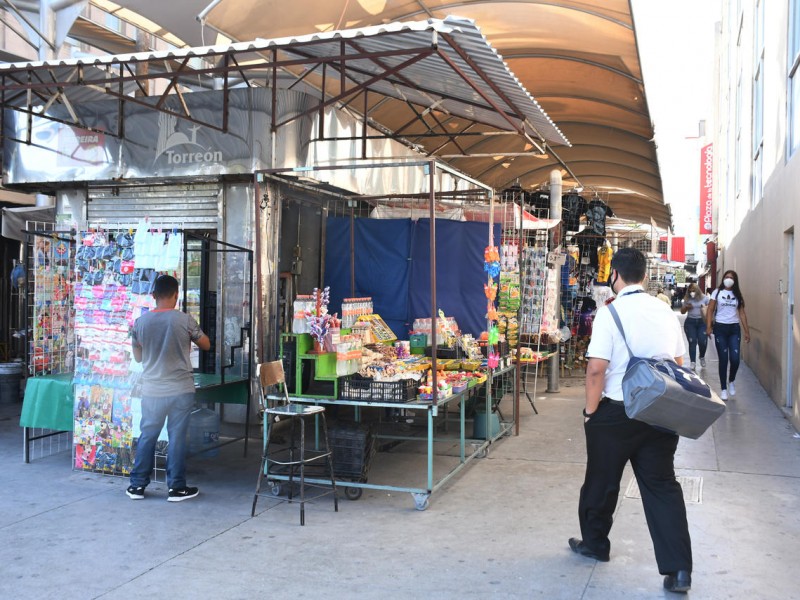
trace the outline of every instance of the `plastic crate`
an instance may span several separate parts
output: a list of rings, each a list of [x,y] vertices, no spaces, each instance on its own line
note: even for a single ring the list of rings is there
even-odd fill
[[[342,378],[339,390],[339,398],[345,400],[404,403],[415,399],[418,382],[412,379],[386,382],[363,378],[357,375]]]
[[[329,442],[333,456],[333,464],[334,472],[337,477],[345,477],[366,480],[370,462],[375,450],[374,436],[370,427],[359,423],[338,423],[331,425],[328,431]]]

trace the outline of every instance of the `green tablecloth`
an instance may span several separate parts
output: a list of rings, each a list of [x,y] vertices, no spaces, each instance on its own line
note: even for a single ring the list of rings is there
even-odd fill
[[[249,380],[241,377],[226,377],[225,384],[221,383],[221,379],[220,375],[195,373],[194,376],[196,392],[196,402],[203,403],[247,404]]]
[[[69,431],[73,430],[74,396],[71,374],[31,377],[27,381],[19,426],[26,427],[46,428],[61,431]],[[212,403],[247,404],[247,379],[235,378],[227,379],[224,385],[218,375],[195,374],[196,392],[196,401],[200,403]]]
[[[20,421],[20,426],[27,427],[46,428],[61,431],[71,431],[73,427],[73,408],[74,398],[72,380],[72,374],[32,377],[27,379],[24,398]]]

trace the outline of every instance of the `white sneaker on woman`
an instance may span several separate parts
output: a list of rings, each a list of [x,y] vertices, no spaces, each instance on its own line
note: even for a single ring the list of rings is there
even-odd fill
[[[690,365],[690,370],[694,371],[696,368],[696,364],[695,362],[691,362]]]
[[[735,386],[733,381],[729,382],[727,390],[728,390],[728,394],[732,397],[736,395],[736,393]]]
[[[723,389],[721,392],[720,397],[723,401],[727,401],[728,399],[728,391]]]
[[[700,360],[700,364],[702,368],[705,368],[706,366],[706,361],[704,357],[701,357]]]

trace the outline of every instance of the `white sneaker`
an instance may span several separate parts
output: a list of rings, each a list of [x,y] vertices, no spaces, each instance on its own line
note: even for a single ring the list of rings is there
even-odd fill
[[[701,357],[700,360],[700,364],[702,368],[705,368],[706,366],[706,361],[704,357]]]
[[[690,370],[694,371],[696,368],[696,364],[695,362],[691,362],[690,365]]]
[[[722,390],[720,396],[720,397],[723,401],[727,401],[728,399],[728,394],[727,390]]]
[[[728,385],[728,392],[731,397],[735,396],[736,394],[735,386],[733,381],[730,381]]]

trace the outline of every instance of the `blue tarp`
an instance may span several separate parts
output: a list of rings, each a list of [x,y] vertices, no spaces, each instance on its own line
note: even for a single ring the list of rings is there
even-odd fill
[[[390,219],[355,219],[355,297],[369,296],[373,298],[374,309],[392,329],[399,339],[407,339],[415,318],[430,317],[430,220]],[[486,300],[483,288],[486,278],[483,268],[483,252],[488,243],[488,224],[440,220],[436,222],[437,303],[447,316],[453,316],[463,332],[477,335],[485,329]],[[350,218],[330,216],[327,221],[325,272],[325,285],[331,287],[330,312],[341,312],[342,298],[351,297],[350,258]],[[500,225],[495,226],[495,239],[500,240]]]

